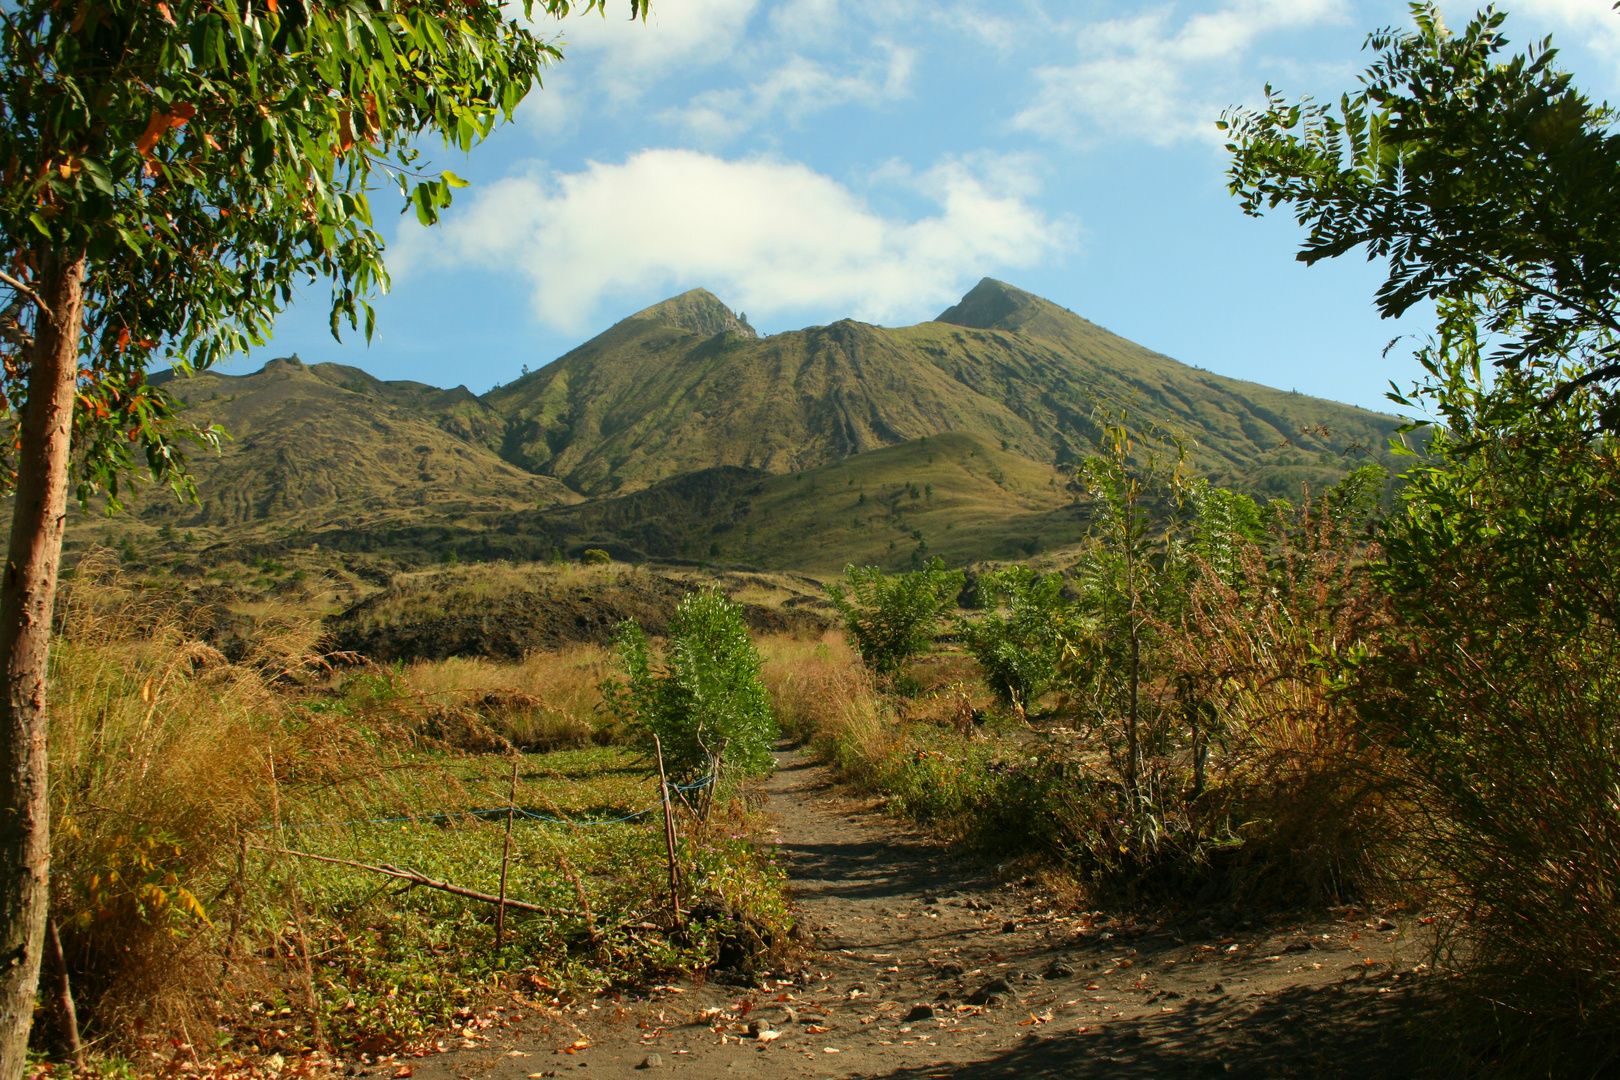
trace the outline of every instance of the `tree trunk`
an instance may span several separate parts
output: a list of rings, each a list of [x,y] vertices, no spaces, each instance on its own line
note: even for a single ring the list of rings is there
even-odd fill
[[[14,512],[7,560],[0,581],[0,666],[4,670],[5,694],[0,696],[0,1080],[17,1080],[23,1075],[43,951],[49,893],[49,825],[46,688],[48,656],[68,490],[70,446],[82,309],[83,257],[45,257],[35,287],[50,309],[36,320],[26,405],[20,420]]]

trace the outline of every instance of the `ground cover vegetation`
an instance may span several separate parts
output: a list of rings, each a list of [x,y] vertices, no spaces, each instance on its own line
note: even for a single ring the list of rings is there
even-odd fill
[[[123,575],[112,552],[81,561],[65,589],[52,668],[55,838],[52,908],[85,1051],[95,1068],[155,1072],[191,1060],[247,1069],[279,1056],[290,1067],[326,1053],[375,1058],[454,1039],[490,987],[513,989],[541,1006],[611,986],[632,987],[687,971],[750,979],[791,931],[776,866],[734,784],[717,791],[695,768],[671,776],[680,917],[674,916],[658,768],[639,748],[643,724],[668,719],[620,707],[637,696],[613,650],[585,644],[508,661],[468,658],[382,665],[322,650],[320,621],[290,616],[233,660],[206,642],[216,624],[211,613],[179,592]],[[701,699],[747,699],[753,737],[705,747],[703,766],[739,779],[758,769],[770,718],[755,659],[752,673],[705,661],[695,686]],[[671,652],[727,644],[744,667],[754,650],[735,606],[715,592],[696,592],[675,615]],[[70,1054],[56,970],[48,971],[35,1036],[38,1051]],[[490,898],[505,895],[515,904],[496,920]],[[486,897],[443,891],[423,882],[449,883]]]

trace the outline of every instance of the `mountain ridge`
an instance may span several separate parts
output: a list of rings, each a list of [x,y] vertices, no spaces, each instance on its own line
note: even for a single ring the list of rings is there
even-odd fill
[[[544,367],[482,397],[510,425],[501,455],[589,497],[629,492],[696,468],[724,464],[782,472],[821,466],[845,456],[952,430],[966,430],[1015,447],[1034,461],[1071,461],[1085,453],[1096,431],[1098,406],[1133,409],[1145,419],[1181,428],[1202,447],[1194,454],[1203,470],[1234,486],[1263,490],[1265,478],[1255,476],[1269,450],[1285,443],[1318,458],[1370,447],[1376,455],[1398,423],[1393,417],[1200,371],[1130,342],[1040,297],[987,277],[933,321],[891,329],[850,320],[757,338],[723,330],[706,336],[673,318],[679,302],[699,296],[717,323],[725,305],[700,289],[638,312]]]
[[[1019,549],[1022,534],[1066,544],[1079,536],[1063,469],[1089,451],[1106,409],[1126,409],[1136,421],[1178,428],[1190,437],[1190,466],[1213,481],[1268,497],[1331,484],[1370,446],[1377,457],[1398,418],[1199,371],[1128,341],[1035,294],[987,277],[932,321],[892,329],[849,319],[763,337],[712,293],[697,288],[635,312],[551,363],[486,393],[376,377],[357,367],[282,358],[248,374],[154,375],[198,422],[221,422],[233,436],[220,457],[193,457],[201,504],[144,499],[135,516],[147,526],[207,530],[215,538],[282,544],[306,536],[402,558],[460,550],[516,559],[586,545],[612,547],[630,557],[723,557],[824,566],[838,556],[808,536],[820,530],[854,551],[902,559],[927,544],[955,559]],[[897,503],[879,515],[822,483],[835,474],[891,501],[894,492],[938,491],[939,502]],[[996,458],[995,474],[1023,478],[1008,488],[975,463]],[[762,500],[766,515],[749,518],[734,504]],[[720,511],[703,510],[705,499],[728,499]],[[759,483],[755,496],[732,496]]]

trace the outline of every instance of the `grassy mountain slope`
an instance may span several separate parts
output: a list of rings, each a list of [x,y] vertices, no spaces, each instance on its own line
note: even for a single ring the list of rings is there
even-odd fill
[[[485,402],[508,421],[503,456],[591,496],[633,491],[675,476],[722,465],[784,473],[811,469],[863,452],[948,432],[963,432],[1038,462],[1069,462],[1086,450],[1100,402],[1176,427],[1192,439],[1195,467],[1220,482],[1261,492],[1290,490],[1300,469],[1327,479],[1345,471],[1341,457],[1356,446],[1381,448],[1397,422],[1389,416],[1201,372],[1145,349],[1033,295],[988,278],[935,321],[895,330],[849,321],[761,338],[728,323],[731,312],[709,293],[698,289],[632,316],[548,366],[485,396]]]
[[[860,454],[818,468],[785,475],[727,465],[693,472],[630,494],[493,517],[481,533],[450,533],[431,523],[399,526],[380,534],[374,529],[338,529],[310,536],[327,548],[401,555],[422,551],[436,557],[455,550],[457,559],[540,559],[599,546],[625,561],[667,560],[834,573],[848,562],[905,568],[920,559],[940,555],[953,565],[985,559],[1018,559],[1074,543],[1083,536],[1087,523],[1060,470],[963,434],[950,432]]]
[[[631,495],[522,515],[526,531],[551,534],[560,545],[608,544],[633,557],[704,559],[773,568],[836,571],[847,563],[905,566],[915,558],[941,555],[954,565],[984,558],[1015,559],[1074,542],[1084,533],[1085,521],[1057,469],[959,433],[947,433],[857,455],[818,468],[781,476],[730,467],[689,475]]]
[[[160,492],[147,492],[140,510],[145,521],[188,527],[248,527],[292,531],[338,525],[353,527],[429,515],[449,519],[578,499],[554,479],[525,472],[500,459],[489,446],[505,428],[467,389],[443,390],[414,383],[384,383],[356,369],[333,365],[307,365],[285,358],[243,377],[206,372],[185,379],[167,374],[154,377],[185,403],[187,421],[220,423],[231,436],[220,455],[192,455],[201,504],[183,507]]]
[[[1218,482],[1261,494],[1297,495],[1303,483],[1320,488],[1348,470],[1354,446],[1382,447],[1395,418],[1201,372],[1142,348],[1027,292],[987,279],[934,321],[895,330],[849,321],[761,338],[713,295],[697,289],[635,314],[541,370],[486,394],[376,378],[355,367],[279,360],[250,375],[159,376],[198,420],[221,423],[233,436],[221,456],[194,456],[201,505],[183,506],[155,491],[115,530],[138,540],[173,526],[195,534],[219,556],[315,542],[413,564],[439,558],[543,558],[596,545],[629,558],[685,559],[766,567],[835,570],[849,560],[905,567],[914,556],[940,554],[955,562],[1014,557],[1067,545],[1081,534],[1061,467],[1087,451],[1100,405],[1126,406],[1135,417],[1171,425],[1189,437],[1193,468]],[[107,523],[75,521],[78,540],[110,535]]]

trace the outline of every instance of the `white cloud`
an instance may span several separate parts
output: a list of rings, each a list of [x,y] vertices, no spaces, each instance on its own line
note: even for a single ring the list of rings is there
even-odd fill
[[[1041,88],[1032,104],[1015,118],[1015,126],[1063,141],[1088,142],[1100,136],[1127,137],[1164,145],[1192,138],[1214,138],[1213,119],[1230,98],[1229,86],[1239,64],[1263,36],[1279,31],[1307,27],[1342,15],[1346,0],[1230,0],[1215,10],[1197,13],[1177,21],[1175,7],[1162,6],[1128,17],[1083,25],[1078,34],[1079,61],[1073,65],[1044,67],[1036,73]]]
[[[612,82],[605,88],[623,95],[638,93],[654,80],[675,71],[708,66],[725,61],[737,49],[760,0],[658,0],[646,21],[624,19],[617,4],[609,15],[595,13],[569,18],[560,24],[564,54],[572,60],[591,54]]]
[[[741,309],[764,315],[807,310],[848,314],[873,322],[927,316],[982,274],[1000,268],[1032,265],[1064,243],[1065,230],[1024,201],[1031,184],[1014,163],[1001,162],[1000,172],[953,160],[905,181],[937,206],[938,213],[915,220],[881,216],[845,186],[798,163],[762,158],[731,160],[687,150],[643,150],[621,164],[593,163],[579,173],[506,179],[484,189],[436,230],[403,228],[389,262],[401,276],[423,266],[470,266],[525,275],[533,284],[533,312],[542,322],[569,333],[586,329],[603,299],[616,295],[704,285]]]
[[[1554,46],[1580,45],[1592,50],[1611,65],[1620,62],[1620,15],[1613,9],[1613,0],[1520,0],[1511,6],[1507,30],[1520,47],[1549,29],[1554,31]],[[1448,21],[1459,28],[1474,14],[1474,8],[1459,8]],[[1533,20],[1537,24],[1535,33],[1527,34],[1525,24]],[[1614,80],[1615,71],[1608,72],[1610,82]],[[1579,36],[1571,39],[1569,31]]]
[[[916,0],[893,0],[876,6],[854,0],[782,0],[767,7],[758,0],[657,0],[646,23],[592,14],[538,27],[547,34],[560,32],[568,81],[566,93],[555,93],[551,84],[524,107],[525,121],[538,132],[556,134],[574,130],[581,115],[603,110],[617,114],[640,109],[708,144],[732,139],[776,119],[794,123],[814,112],[846,103],[875,104],[895,99],[907,91],[916,49],[895,43],[892,31],[901,29]],[[708,85],[694,90],[689,84],[695,79]]]
[[[790,55],[782,65],[751,86],[708,90],[694,97],[687,105],[665,114],[708,143],[732,138],[776,115],[791,123],[820,110],[851,102],[870,104],[902,97],[907,91],[915,60],[915,51],[879,41],[876,45],[888,54],[860,64],[855,71],[841,72],[799,54]]]

